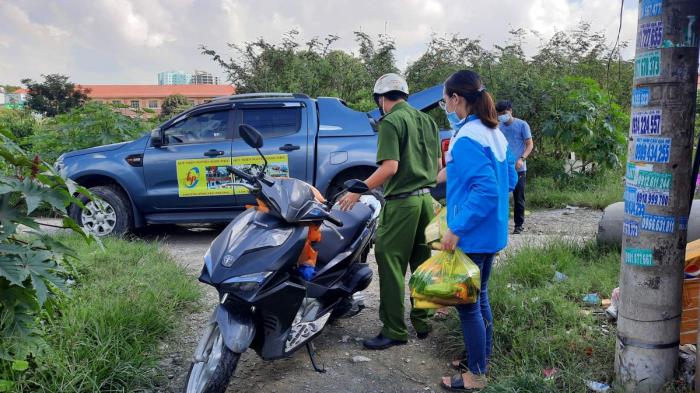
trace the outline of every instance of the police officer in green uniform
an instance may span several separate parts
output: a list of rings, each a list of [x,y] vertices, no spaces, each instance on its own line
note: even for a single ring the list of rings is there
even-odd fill
[[[407,266],[413,271],[432,255],[426,243],[424,230],[434,215],[430,190],[436,183],[436,177],[441,165],[440,157],[441,153],[438,127],[430,116],[415,109],[405,101],[409,92],[406,81],[398,75],[391,73],[378,78],[374,88],[374,99],[383,115],[378,127],[378,140],[377,161],[379,168],[365,181],[370,189],[383,186],[386,203],[381,213],[375,248],[380,284],[380,306],[379,315],[384,327],[378,336],[364,341],[364,346],[369,349],[384,349],[407,342],[408,333],[404,317],[404,291]],[[426,338],[431,330],[429,319],[431,315],[428,310],[412,309],[411,321],[420,339]],[[358,201],[359,195],[350,193],[340,200],[341,208],[348,210]]]

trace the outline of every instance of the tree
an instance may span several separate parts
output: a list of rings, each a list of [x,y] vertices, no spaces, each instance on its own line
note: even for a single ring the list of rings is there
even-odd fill
[[[51,117],[67,112],[73,108],[83,105],[88,99],[87,93],[89,93],[89,89],[82,89],[69,81],[69,77],[58,74],[51,74],[47,75],[42,75],[44,81],[40,83],[29,79],[23,79],[21,82],[26,86],[29,91],[26,105],[30,108],[46,116]]]
[[[169,118],[191,107],[191,104],[188,98],[183,95],[179,94],[174,94],[166,97],[163,102],[161,106],[161,111],[160,118],[164,120]]]
[[[333,96],[342,97],[351,106],[359,110],[369,110],[375,106],[372,100],[372,87],[376,79],[384,73],[397,71],[394,55],[395,47],[392,39],[381,34],[376,42],[366,34],[358,31],[354,34],[360,47],[359,56],[332,48],[339,37],[335,35],[329,35],[322,39],[315,37],[305,43],[300,43],[297,31],[291,31],[284,35],[282,42],[277,44],[268,42],[263,39],[241,45],[229,43],[229,48],[233,50],[233,55],[226,59],[212,49],[202,46],[202,53],[209,56],[225,70],[229,79],[237,88],[239,93],[280,91],[304,93],[314,97],[321,96]]]

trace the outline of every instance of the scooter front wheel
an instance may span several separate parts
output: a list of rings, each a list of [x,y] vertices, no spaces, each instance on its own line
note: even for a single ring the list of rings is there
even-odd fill
[[[217,323],[213,321],[207,328],[195,352],[194,359],[190,367],[185,388],[183,393],[224,393],[234,373],[241,354],[233,352],[225,345]]]

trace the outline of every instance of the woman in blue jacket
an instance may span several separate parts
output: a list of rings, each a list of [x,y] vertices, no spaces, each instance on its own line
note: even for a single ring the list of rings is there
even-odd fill
[[[513,157],[509,151],[506,139],[499,129],[497,115],[492,97],[485,89],[478,74],[472,71],[463,70],[455,73],[445,80],[442,105],[450,118],[456,119],[455,131],[446,154],[447,167],[439,174],[439,181],[447,181],[447,223],[449,229],[442,239],[443,249],[452,250],[458,247],[468,255],[481,270],[481,293],[477,303],[457,306],[462,327],[467,356],[467,364],[460,362],[453,365],[464,373],[451,377],[443,377],[442,386],[453,390],[464,391],[477,390],[486,387],[486,372],[492,346],[493,326],[491,310],[488,298],[488,281],[495,255],[507,245],[509,214],[509,196],[518,180]]]

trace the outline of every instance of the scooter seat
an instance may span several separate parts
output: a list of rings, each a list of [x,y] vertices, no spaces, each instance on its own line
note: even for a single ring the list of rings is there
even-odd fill
[[[346,250],[352,243],[366,225],[372,216],[372,209],[368,206],[362,203],[357,203],[351,210],[346,212],[334,207],[332,211],[332,216],[343,222],[343,227],[338,227],[326,221],[321,227],[321,240],[316,246],[318,253],[317,262],[317,266],[323,266],[331,260],[338,254]],[[338,237],[339,232],[343,239]],[[337,233],[332,228],[336,228]]]

